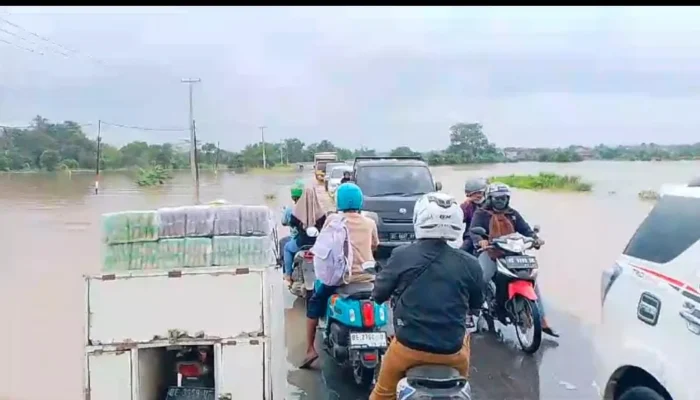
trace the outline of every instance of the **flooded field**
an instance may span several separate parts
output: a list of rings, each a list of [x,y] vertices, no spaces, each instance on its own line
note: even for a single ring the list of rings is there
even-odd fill
[[[83,311],[84,303],[82,274],[97,271],[100,265],[100,214],[119,210],[153,208],[191,203],[193,197],[189,173],[178,174],[168,186],[154,189],[138,189],[129,174],[109,173],[103,177],[100,195],[92,192],[93,174],[0,174],[0,255],[0,292],[1,342],[7,344],[0,367],[0,400],[78,400],[82,392]],[[540,280],[553,322],[563,333],[558,346],[547,342],[536,358],[525,357],[488,337],[474,337],[472,375],[476,393],[487,393],[489,387],[498,387],[489,398],[550,399],[591,399],[592,368],[588,360],[592,352],[587,337],[598,319],[600,271],[611,264],[652,204],[637,199],[639,190],[654,189],[667,182],[685,183],[697,173],[700,163],[690,162],[627,163],[623,162],[585,162],[559,165],[536,163],[506,164],[473,169],[441,167],[432,170],[446,191],[462,199],[462,183],[470,176],[546,171],[580,175],[594,184],[594,192],[585,194],[541,193],[516,190],[511,203],[532,224],[540,224],[546,244],[538,254],[542,270]],[[277,209],[288,201],[288,187],[297,177],[310,175],[300,174],[246,176],[222,173],[203,176],[201,201],[221,199],[248,204],[266,203]],[[324,373],[289,370],[290,398],[326,399],[333,398],[360,399],[368,396],[353,391],[334,368],[323,359]],[[287,321],[287,342],[290,365],[300,363],[303,351],[303,309],[290,298],[284,314]],[[574,370],[568,362],[573,356],[582,360]],[[272,192],[276,200],[264,200]]]

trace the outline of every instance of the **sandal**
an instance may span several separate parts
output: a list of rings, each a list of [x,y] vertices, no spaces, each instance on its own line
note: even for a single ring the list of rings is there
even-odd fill
[[[299,369],[310,369],[312,364],[319,358],[319,355],[316,355],[309,358],[306,358],[299,367]]]

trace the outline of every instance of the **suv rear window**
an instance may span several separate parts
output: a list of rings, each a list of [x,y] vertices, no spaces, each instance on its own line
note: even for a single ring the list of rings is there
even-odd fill
[[[669,262],[678,256],[700,239],[700,199],[690,197],[670,196],[666,195],[662,197],[639,227],[628,244],[623,253],[629,256],[661,264]]]
[[[435,191],[433,180],[428,167],[424,166],[388,165],[382,166],[361,166],[357,171],[356,182],[362,190],[364,195],[372,197],[393,194],[399,195],[403,194],[426,193]]]

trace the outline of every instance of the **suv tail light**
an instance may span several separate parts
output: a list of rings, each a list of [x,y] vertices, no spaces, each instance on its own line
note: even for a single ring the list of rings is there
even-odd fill
[[[374,305],[372,301],[366,301],[361,304],[361,311],[363,326],[366,327],[373,327],[375,324]]]
[[[182,376],[186,378],[199,377],[202,373],[199,363],[183,363],[178,366],[178,373],[182,375]]]
[[[616,263],[612,267],[607,269],[602,273],[601,280],[601,306],[605,300],[607,295],[616,279],[621,275],[622,271],[622,267]]]

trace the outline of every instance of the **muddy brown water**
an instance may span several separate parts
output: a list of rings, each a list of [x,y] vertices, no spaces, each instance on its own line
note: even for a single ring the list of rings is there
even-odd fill
[[[100,195],[93,194],[93,174],[0,174],[0,315],[1,319],[0,342],[6,344],[0,364],[0,400],[70,400],[82,398],[83,315],[84,300],[82,274],[98,271],[100,264],[100,213],[188,204],[193,198],[189,173],[178,174],[167,186],[153,189],[139,189],[127,173],[108,173],[103,178]],[[652,205],[637,198],[637,192],[671,182],[683,183],[694,177],[700,162],[586,162],[573,164],[518,163],[472,168],[438,167],[433,172],[446,191],[461,199],[464,180],[471,176],[547,171],[580,175],[594,184],[594,191],[588,194],[544,193],[516,190],[512,202],[531,224],[540,224],[546,244],[538,255],[542,269],[540,280],[552,320],[564,333],[558,347],[552,343],[545,345],[538,357],[525,357],[491,337],[475,337],[474,358],[489,359],[489,363],[474,360],[472,372],[476,393],[489,393],[489,398],[558,399],[590,399],[591,366],[573,370],[567,375],[571,357],[590,357],[589,328],[595,325],[599,316],[599,272],[611,264]],[[333,366],[326,367],[327,360],[322,360],[323,373],[296,370],[290,366],[301,361],[303,350],[303,307],[290,297],[286,308],[290,398],[367,398],[366,394],[354,390]],[[266,203],[278,210],[288,200],[287,188],[297,178],[310,176],[308,172],[300,174],[261,175],[208,174],[202,177],[201,201],[221,199],[248,204]],[[267,194],[276,194],[276,200],[265,200]]]

